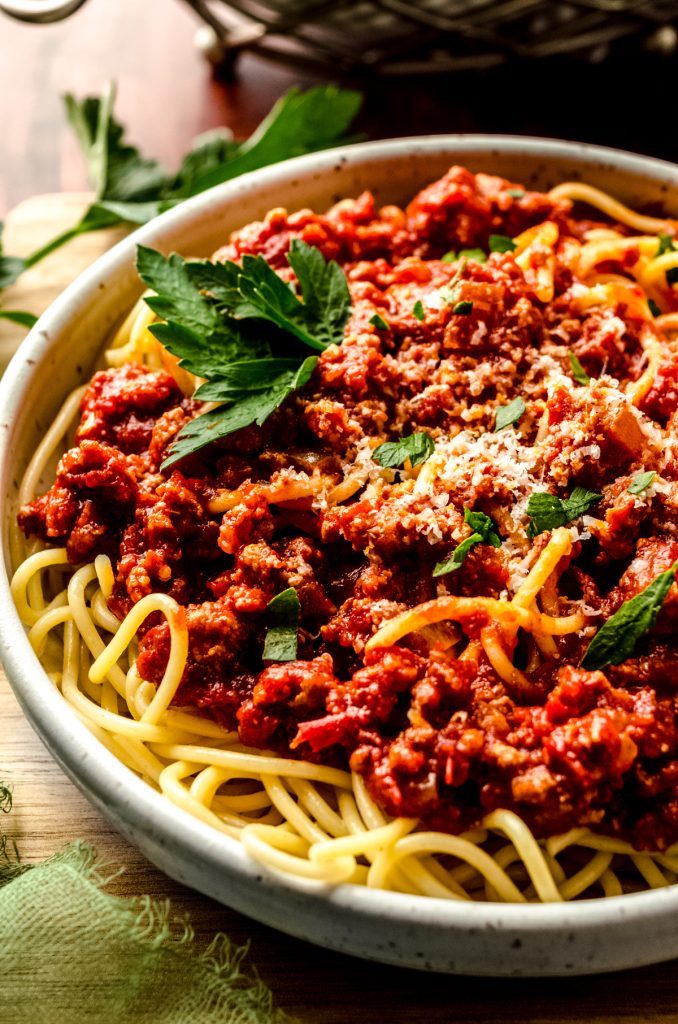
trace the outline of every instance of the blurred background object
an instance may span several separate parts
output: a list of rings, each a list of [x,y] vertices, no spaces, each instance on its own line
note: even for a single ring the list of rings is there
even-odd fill
[[[667,0],[576,0],[555,3],[547,0],[365,0],[191,0],[185,0],[204,22],[204,28],[197,36],[198,45],[215,65],[226,66],[244,48],[274,58],[317,69],[331,66],[335,72],[350,73],[362,68],[389,74],[424,73],[490,68],[511,58],[543,58],[568,53],[596,61],[604,59],[617,41],[631,37],[650,50],[669,53],[675,51],[678,35],[672,22],[678,17],[678,2]],[[22,20],[44,22],[65,18],[83,4],[86,0],[4,0],[0,6],[7,13]]]

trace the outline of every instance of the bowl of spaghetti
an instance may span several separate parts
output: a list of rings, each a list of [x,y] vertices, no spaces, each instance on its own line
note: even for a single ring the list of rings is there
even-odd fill
[[[387,962],[453,973],[545,975],[613,970],[678,956],[678,745],[675,636],[678,502],[674,439],[678,430],[678,242],[678,170],[669,164],[593,147],[523,138],[454,136],[359,145],[265,169],[191,200],[124,240],[83,275],[40,320],[1,381],[1,471],[7,502],[0,638],[7,674],[32,724],[66,772],[118,829],[169,875],[274,927],[335,949]]]

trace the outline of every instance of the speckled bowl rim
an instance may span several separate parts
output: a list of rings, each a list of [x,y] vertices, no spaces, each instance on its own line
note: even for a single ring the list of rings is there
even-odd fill
[[[377,891],[351,885],[321,890],[265,871],[248,857],[238,842],[211,829],[165,799],[123,765],[84,727],[48,681],[30,646],[11,599],[7,576],[0,572],[0,651],[10,682],[33,727],[70,777],[126,835],[139,844],[139,832],[168,853],[165,871],[185,880],[184,870],[172,870],[172,859],[201,864],[207,874],[214,872],[244,882],[264,906],[244,911],[272,924],[264,905],[283,903],[294,893],[297,906],[330,908],[338,919],[352,918],[357,929],[378,921],[386,931],[406,925],[443,937],[452,933],[502,932],[513,949],[537,935],[547,944],[572,933],[571,943],[588,935],[592,940],[622,922],[632,933],[636,926],[662,925],[678,913],[678,886],[617,897],[562,904],[472,904]],[[493,153],[522,153],[528,158],[576,160],[582,168],[604,166],[678,187],[678,167],[666,162],[592,145],[510,136],[451,135],[413,138],[362,144],[303,157],[252,173],[193,198],[126,237],[69,286],[40,319],[16,353],[0,384],[0,477],[6,495],[12,467],[11,424],[23,401],[28,401],[35,367],[50,351],[52,335],[58,336],[84,303],[94,301],[102,281],[110,280],[133,260],[136,244],[161,244],[166,232],[189,224],[213,204],[236,200],[241,193],[343,166],[420,153],[449,153],[450,161],[464,162],[465,154],[487,149],[488,164]],[[416,958],[392,954],[386,941],[382,950],[361,953],[384,961],[447,969]],[[656,952],[647,961],[641,956],[592,968],[605,970],[662,959]],[[467,973],[505,974],[509,971],[462,965]],[[305,934],[293,922],[274,924],[294,934]],[[530,974],[566,972],[529,970]],[[678,954],[678,941],[667,955]],[[4,530],[5,562],[9,558]],[[242,900],[234,904],[243,911]]]

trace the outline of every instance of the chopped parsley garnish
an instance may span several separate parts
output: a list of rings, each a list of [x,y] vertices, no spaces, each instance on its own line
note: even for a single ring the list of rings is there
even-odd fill
[[[573,377],[576,382],[584,386],[589,385],[591,379],[585,370],[577,357],[572,351],[568,351],[568,357]]]
[[[463,563],[470,549],[475,545],[481,543],[486,543],[496,548],[500,547],[502,542],[495,525],[490,517],[481,512],[474,512],[465,507],[464,512],[464,521],[475,531],[457,546],[447,559],[436,564],[432,573],[433,577],[439,577],[457,570]]]
[[[274,661],[283,662],[295,660],[297,656],[298,636],[298,627],[300,611],[300,602],[295,588],[291,587],[272,598],[267,607],[273,625],[268,628],[265,638],[264,648],[262,656],[264,661]]]
[[[455,262],[459,259],[467,260],[472,259],[481,264],[487,262],[487,256],[483,249],[477,248],[461,249],[459,252],[451,251],[445,254],[441,259],[442,262],[450,263]]]
[[[627,492],[634,495],[639,495],[648,488],[656,476],[657,475],[655,471],[646,471],[636,475],[627,489]]]
[[[525,196],[525,190],[518,188],[513,189],[509,189],[505,191],[507,195],[513,198],[520,199]]]
[[[481,248],[471,248],[469,249],[464,249],[459,252],[459,258],[466,259],[471,259],[482,264],[487,261],[487,255]]]
[[[658,237],[658,247],[655,253],[655,258],[656,258],[665,254],[676,251],[673,237],[668,234],[660,234]]]
[[[375,449],[372,454],[373,461],[385,468],[396,468],[402,466],[408,459],[412,467],[422,464],[432,455],[435,449],[435,444],[427,432],[418,432],[402,438],[395,442],[384,442]]]
[[[502,253],[507,253],[512,252],[518,247],[511,237],[501,235],[493,234],[489,236],[489,248],[491,252]]]
[[[601,500],[602,495],[589,491],[582,487],[575,487],[570,497],[565,499],[561,499],[547,492],[537,492],[530,496],[527,507],[527,513],[531,520],[527,530],[528,537],[533,538],[543,532],[550,531],[567,524],[583,515],[588,509]]]
[[[526,405],[522,397],[518,396],[506,405],[497,408],[496,412],[494,433],[501,431],[510,425],[519,421],[526,411]]]
[[[375,313],[370,319],[369,322],[370,324],[379,330],[388,330],[389,326],[387,322],[380,315]]]
[[[648,297],[648,306],[652,315],[656,317],[661,315],[661,310],[657,303],[652,299]]]
[[[654,625],[664,602],[673,583],[678,569],[678,560],[668,569],[659,575],[642,591],[634,597],[626,601],[601,627],[593,638],[586,651],[581,663],[583,668],[590,670],[602,669],[611,664],[618,665],[632,655],[637,643]]]
[[[416,301],[413,308],[413,315],[419,322],[423,322],[425,318],[425,313],[423,305],[420,299]]]
[[[473,309],[473,302],[466,300],[456,302],[453,308],[453,314],[460,315],[469,315]]]
[[[666,234],[660,234],[658,237],[658,247],[654,257],[656,258],[666,254],[678,251],[675,246],[673,236]],[[678,281],[678,267],[671,267],[665,273],[665,280],[670,287]]]
[[[290,393],[309,381],[318,359],[308,355],[308,348],[323,352],[330,344],[340,344],[352,307],[345,274],[334,261],[326,262],[318,250],[295,238],[287,258],[296,275],[301,299],[261,256],[244,256],[242,266],[231,262],[187,261],[175,254],[169,257],[139,245],[136,265],[143,282],[157,294],[147,296],[145,302],[164,322],[151,325],[150,329],[167,350],[179,358],[179,365],[205,380],[195,393],[197,399],[221,403],[218,407],[193,419],[182,428],[161,468],[166,469],[180,459],[250,424],[261,425]]]

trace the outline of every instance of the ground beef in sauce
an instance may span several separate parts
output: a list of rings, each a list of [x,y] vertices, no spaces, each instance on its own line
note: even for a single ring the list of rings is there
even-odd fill
[[[322,353],[312,379],[261,426],[247,428],[164,471],[159,468],[177,431],[200,411],[200,403],[185,398],[171,374],[132,364],[97,372],[85,392],[75,446],[61,458],[53,487],[19,512],[23,532],[66,547],[73,564],[107,553],[116,569],[111,607],[120,618],[147,593],[166,592],[186,607],[190,654],[175,704],[195,707],[238,732],[246,744],[353,769],[363,775],[375,800],[390,814],[419,816],[428,827],[455,832],[473,825],[492,808],[512,808],[542,837],[583,825],[629,838],[640,847],[657,848],[678,841],[678,585],[673,587],[655,625],[627,661],[601,672],[577,668],[595,627],[678,559],[678,487],[675,454],[678,437],[678,356],[659,328],[622,302],[582,305],[576,258],[594,223],[576,219],[570,204],[457,166],[401,208],[377,209],[370,193],[339,203],[325,214],[277,209],[235,233],[215,258],[260,255],[290,280],[286,255],[293,239],[301,239],[343,265],[354,305],[343,343]],[[526,500],[536,489],[567,497],[576,485],[594,489],[603,496],[573,528],[577,534],[573,557],[562,569],[555,614],[584,610],[587,629],[556,640],[557,658],[545,658],[532,672],[529,699],[501,680],[477,644],[469,657],[423,633],[366,653],[365,644],[385,620],[418,603],[443,595],[510,597],[545,540],[527,540]],[[557,229],[552,299],[545,300],[511,251],[455,258],[459,249],[487,248],[490,235],[514,236],[546,221]],[[301,608],[298,661],[263,664],[268,602],[288,586],[296,588]],[[428,431],[437,448],[428,468],[382,471],[370,457],[375,445],[420,430]],[[492,516],[503,539],[501,549],[478,543],[457,571],[435,579],[431,570],[473,531],[464,520],[465,507]],[[151,621],[141,637],[138,667],[143,678],[159,682],[170,650],[168,626]],[[643,374],[648,333],[661,350],[655,380],[632,405],[625,390]],[[272,490],[319,476],[327,482],[318,495],[276,502]],[[519,396],[527,407],[519,422],[495,433],[496,410]],[[356,489],[336,505],[328,495],[343,482],[350,463],[358,477]],[[635,497],[627,489],[635,474],[652,469],[660,482]],[[574,380],[570,352],[594,379],[588,386]],[[627,275],[636,255],[601,272]],[[217,512],[220,495],[239,489],[235,503]],[[525,667],[529,655],[520,636],[513,659]],[[668,287],[665,308],[677,308]],[[454,303],[440,297],[454,287]]]

